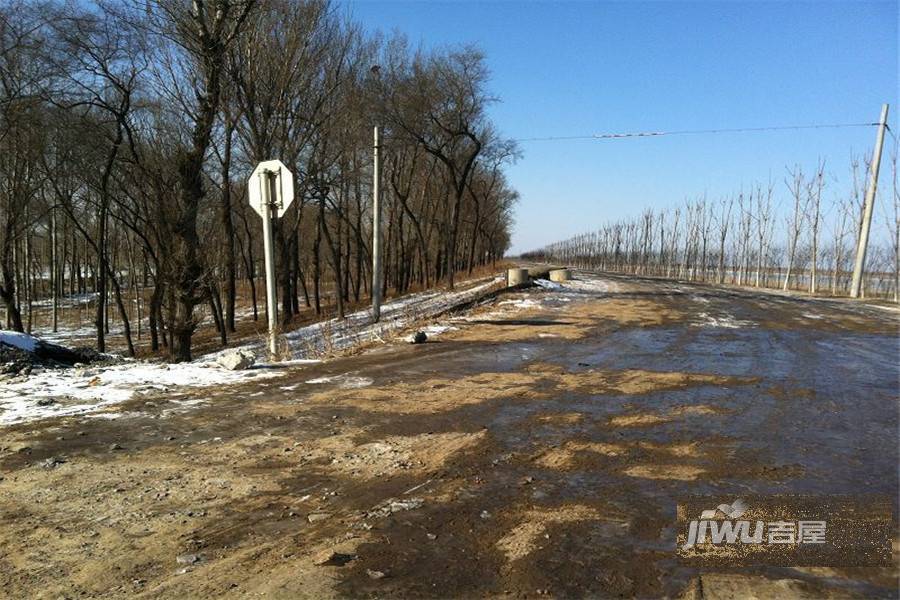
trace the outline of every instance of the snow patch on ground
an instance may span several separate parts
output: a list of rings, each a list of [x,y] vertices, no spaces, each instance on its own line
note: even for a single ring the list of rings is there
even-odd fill
[[[342,389],[356,389],[369,386],[375,383],[373,379],[366,377],[356,376],[348,374],[333,376],[325,376],[305,381],[308,384],[320,384],[337,383],[337,386]]]
[[[193,362],[172,365],[132,361],[117,365],[82,369],[50,369],[36,371],[26,379],[8,381],[0,385],[0,426],[50,417],[97,414],[101,418],[121,418],[122,413],[104,411],[142,391],[166,390],[172,387],[202,387],[234,384],[253,378],[277,377],[286,367],[319,362],[318,356],[345,349],[362,342],[379,340],[390,333],[439,314],[454,306],[474,299],[505,280],[502,276],[461,284],[456,291],[434,290],[409,295],[383,304],[380,323],[373,323],[370,311],[364,310],[353,313],[343,320],[334,319],[300,328],[285,335],[292,355],[291,359],[275,363],[260,361],[250,370],[229,371],[216,366],[215,361],[218,356],[239,349],[248,349],[260,357],[266,355],[262,340],[226,349]],[[32,352],[37,342],[35,338],[20,333],[3,331],[0,341]],[[369,378],[343,376],[338,383],[343,388],[363,387],[373,384]],[[437,323],[425,329],[427,335],[437,335],[455,328],[449,325]],[[162,411],[162,415],[190,409],[194,404],[182,401],[176,407]],[[70,330],[56,334],[63,341],[73,335]]]
[[[753,323],[749,321],[741,320],[736,319],[733,315],[721,315],[715,316],[702,312],[697,314],[698,321],[692,324],[693,326],[719,328],[737,329],[739,328],[752,327]]]
[[[457,327],[445,324],[434,324],[426,326],[423,330],[428,337],[434,337],[446,332],[458,330]]]
[[[57,300],[59,308],[68,308],[80,306],[87,306],[98,297],[98,292],[90,292],[71,295],[66,295],[61,297]],[[36,307],[45,308],[52,307],[53,301],[51,297],[46,299],[38,300],[32,302],[32,306]]]
[[[151,390],[165,390],[175,386],[200,387],[236,383],[250,377],[263,378],[276,376],[278,372],[259,369],[244,371],[227,371],[207,362],[182,363],[173,365],[128,361],[122,364],[107,367],[79,369],[52,369],[33,374],[23,381],[5,382],[0,387],[0,426],[56,416],[70,416],[98,411],[105,407],[126,401],[137,392]]]
[[[578,278],[570,280],[562,284],[564,289],[582,292],[593,293],[616,293],[620,291],[620,287],[616,282],[591,276],[586,274],[579,273]]]
[[[45,331],[40,334],[41,339],[66,346],[77,345],[72,343],[81,340],[91,340],[96,338],[96,329],[94,325],[87,325],[76,327],[68,327],[64,325],[60,325],[57,332]],[[113,325],[110,330],[111,336],[123,335],[120,327]],[[83,345],[89,345],[88,342]]]
[[[0,330],[0,343],[2,343],[25,351],[32,352],[36,349],[38,343],[38,339],[28,334],[6,330]]]
[[[169,402],[176,405],[175,408],[168,408],[162,411],[162,416],[165,417],[171,414],[182,414],[187,412],[200,405],[206,404],[206,401],[202,399],[190,399],[186,400],[174,400]]]
[[[381,341],[390,334],[418,322],[435,316],[455,306],[477,298],[487,290],[504,282],[506,277],[500,276],[479,281],[475,284],[451,292],[444,290],[433,290],[412,294],[384,303],[381,309],[381,317],[378,323],[373,323],[371,310],[362,310],[349,314],[343,321],[337,318],[317,323],[291,331],[283,336],[289,347],[289,351],[294,358],[305,359],[328,355],[366,342]],[[238,347],[253,352],[259,357],[266,352],[262,340]],[[208,356],[212,361],[219,355],[232,349]]]
[[[900,307],[891,306],[887,306],[878,304],[865,303],[864,305],[867,307],[875,308],[892,312],[900,312]]]
[[[101,412],[84,415],[87,418],[99,419],[106,420],[116,420],[122,418],[137,418],[145,416],[147,413],[132,411],[124,411],[120,412]]]
[[[539,308],[543,305],[541,301],[528,298],[524,298],[520,299],[515,299],[502,301],[498,303],[498,306],[510,306],[519,309],[524,309]]]
[[[18,423],[47,417],[94,414],[98,418],[116,419],[133,413],[112,412],[107,409],[142,391],[165,390],[175,386],[194,387],[235,384],[253,378],[276,377],[287,367],[318,362],[317,357],[349,348],[359,343],[383,340],[387,335],[443,313],[454,306],[477,299],[487,291],[504,283],[504,276],[464,283],[456,291],[432,290],[409,295],[383,304],[380,323],[373,323],[370,310],[363,310],[350,314],[345,320],[332,319],[295,330],[283,336],[288,345],[292,359],[274,364],[261,361],[252,369],[241,371],[227,371],[214,364],[219,355],[239,349],[251,350],[259,357],[265,356],[264,342],[260,340],[218,352],[194,362],[171,365],[133,361],[109,367],[40,371],[23,380],[4,383],[0,388],[0,425]],[[588,274],[578,272],[577,279],[562,283],[538,280],[536,284],[548,292],[534,297],[523,296],[498,303],[499,311],[469,317],[465,316],[434,322],[422,329],[430,338],[458,328],[447,322],[485,319],[525,309],[552,308],[556,304],[583,299],[585,294],[605,294],[620,291],[617,283]],[[307,384],[332,384],[351,389],[373,385],[371,378],[343,374],[309,380]],[[162,415],[189,410],[205,400],[170,401],[174,406],[162,411]],[[718,318],[710,322],[717,326],[734,327],[744,326],[741,322]],[[28,344],[16,335],[11,337],[21,344]],[[289,392],[294,386],[283,386]]]
[[[585,300],[586,297],[620,292],[621,288],[616,282],[588,273],[576,272],[575,279],[564,282],[552,282],[542,279],[536,279],[533,283],[541,289],[535,293],[523,292],[496,303],[497,310],[452,318],[453,322],[474,322],[492,319],[509,317],[511,312],[527,309],[546,310],[561,310],[565,304],[575,301]]]

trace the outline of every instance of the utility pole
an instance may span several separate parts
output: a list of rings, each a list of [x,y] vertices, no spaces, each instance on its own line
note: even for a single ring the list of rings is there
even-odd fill
[[[869,182],[866,190],[863,219],[861,226],[850,293],[851,298],[856,298],[860,296],[862,277],[864,272],[868,240],[873,212],[873,208],[876,192],[885,131],[887,124],[889,105],[883,103],[876,139],[872,162]]]
[[[373,163],[373,230],[372,253],[372,300],[373,318],[375,322],[379,322],[382,297],[381,256],[381,217],[380,194],[380,127],[376,125],[374,129]]]
[[[52,330],[54,333],[58,332],[59,276],[62,270],[58,264],[58,247],[57,214],[55,206],[51,211],[51,267],[50,274],[52,298]]]
[[[268,331],[267,345],[270,358],[274,358],[277,353],[276,341],[277,319],[276,285],[275,278],[274,249],[272,221],[273,197],[276,197],[274,186],[277,180],[277,174],[268,170],[263,170],[260,174],[259,180],[261,187],[261,192],[263,215],[263,229],[265,264]]]

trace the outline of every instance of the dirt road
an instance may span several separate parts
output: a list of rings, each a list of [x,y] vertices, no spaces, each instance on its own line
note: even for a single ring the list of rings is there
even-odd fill
[[[503,596],[700,597],[896,596],[896,568],[736,568],[702,572],[679,562],[675,554],[675,504],[681,496],[702,494],[898,494],[898,316],[886,309],[688,285],[582,275],[563,289],[537,288],[500,297],[432,342],[417,346],[390,346],[367,354],[296,369],[284,377],[229,388],[139,396],[103,416],[58,418],[4,428],[0,434],[0,594],[10,597],[150,596],[155,597]]]

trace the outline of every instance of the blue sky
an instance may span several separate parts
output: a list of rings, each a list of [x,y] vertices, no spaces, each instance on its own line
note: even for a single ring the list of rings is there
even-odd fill
[[[593,134],[599,132],[696,129],[877,121],[883,101],[892,104],[891,125],[898,123],[898,2],[470,2],[346,1],[347,10],[369,30],[404,31],[412,43],[432,47],[475,42],[485,51],[492,74],[491,91],[502,99],[491,108],[492,117],[507,138]],[[846,193],[851,153],[870,153],[875,137],[874,128],[678,136],[605,141],[523,142],[523,159],[508,171],[512,185],[520,192],[512,252],[517,253],[596,227],[607,221],[638,214],[644,207],[667,207],[701,195],[716,198],[773,177],[783,198],[785,166],[799,164],[811,170],[819,158],[825,159],[832,179],[826,196]],[[883,191],[891,171],[882,171]]]

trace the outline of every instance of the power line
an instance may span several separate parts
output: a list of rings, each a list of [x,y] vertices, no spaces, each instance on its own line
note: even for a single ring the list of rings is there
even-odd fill
[[[826,129],[879,126],[879,123],[846,123],[842,124],[826,124],[756,127],[684,130],[638,132],[602,133],[587,135],[520,138],[513,141],[520,142],[545,141],[589,140],[614,139],[645,137],[657,137],[673,135],[706,134],[792,130],[819,129]]]

